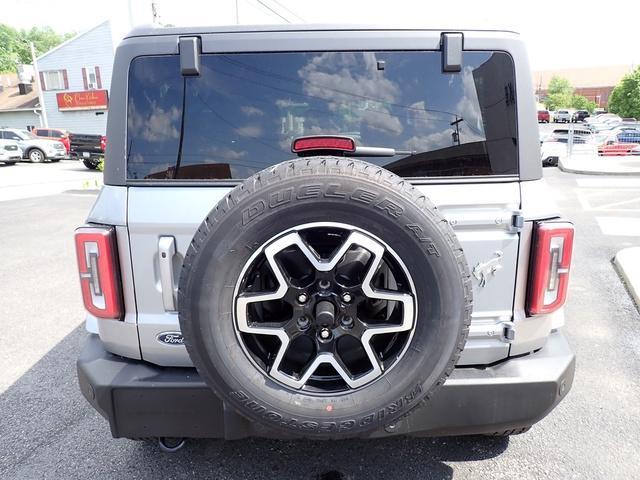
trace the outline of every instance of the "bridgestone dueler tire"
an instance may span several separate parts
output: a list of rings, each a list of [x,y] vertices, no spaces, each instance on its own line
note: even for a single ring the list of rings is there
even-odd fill
[[[242,415],[280,433],[317,438],[344,438],[363,435],[396,422],[430,399],[452,371],[466,342],[472,307],[472,292],[468,267],[462,250],[452,229],[425,195],[401,178],[384,169],[361,161],[336,157],[315,157],[285,162],[258,173],[235,188],[216,205],[197,230],[184,260],[178,291],[179,319],[188,352],[201,376],[214,392]],[[417,319],[410,345],[395,365],[376,380],[360,388],[331,396],[313,394],[285,386],[257,368],[242,348],[234,326],[234,289],[244,266],[257,248],[287,229],[313,222],[333,222],[353,225],[381,239],[399,255],[407,267],[416,289]]]

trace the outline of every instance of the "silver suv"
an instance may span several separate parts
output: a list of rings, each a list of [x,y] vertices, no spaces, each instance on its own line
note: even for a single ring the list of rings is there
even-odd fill
[[[15,141],[23,153],[23,158],[35,163],[46,161],[56,162],[66,157],[66,150],[61,141],[45,139],[36,136],[27,130],[6,128],[0,130],[0,139]]]
[[[114,65],[103,190],[75,238],[89,340],[77,363],[82,394],[110,423],[113,437],[158,437],[163,450],[178,449],[188,437],[241,438],[249,436],[327,438],[521,433],[548,414],[569,391],[574,376],[574,357],[562,333],[574,231],[572,224],[561,218],[542,178],[533,87],[524,45],[517,34],[503,32],[291,27],[134,30],[118,47]]]

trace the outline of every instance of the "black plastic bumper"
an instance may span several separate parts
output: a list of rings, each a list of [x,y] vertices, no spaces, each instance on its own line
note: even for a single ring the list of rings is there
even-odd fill
[[[97,335],[91,335],[78,361],[78,377],[82,393],[98,412],[108,419],[114,437],[198,437],[235,439],[250,436],[284,438],[281,434],[268,430],[239,416],[211,391],[193,368],[160,367],[144,362],[122,358],[106,351]],[[425,436],[438,435],[456,435],[500,432],[532,425],[548,414],[568,392],[572,384],[575,367],[574,356],[561,332],[554,332],[541,351],[483,368],[456,368],[445,384],[428,404],[397,424],[372,433],[372,437],[406,434]]]

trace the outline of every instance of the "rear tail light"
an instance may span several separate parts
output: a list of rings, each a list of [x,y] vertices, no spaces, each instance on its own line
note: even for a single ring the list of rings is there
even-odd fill
[[[529,282],[529,289],[527,299],[527,314],[533,315],[550,313],[560,308],[566,300],[573,246],[574,230],[573,223],[558,221],[551,221],[549,222],[539,222],[534,225]]]
[[[91,314],[99,318],[112,319],[122,319],[123,313],[120,274],[117,259],[117,249],[115,231],[114,227],[81,227],[75,231],[75,240],[82,295],[85,308]]]
[[[100,145],[101,150],[102,150],[104,153],[106,149],[107,137],[105,136],[101,136]]]
[[[356,149],[356,145],[354,139],[350,137],[338,136],[308,136],[294,139],[291,149],[293,153],[299,153],[325,151],[333,151],[354,153]]]

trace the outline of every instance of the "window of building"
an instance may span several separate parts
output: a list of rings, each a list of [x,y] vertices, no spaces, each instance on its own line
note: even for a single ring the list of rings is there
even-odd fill
[[[44,79],[44,90],[62,90],[66,88],[65,86],[64,71],[62,70],[51,70],[42,72]]]
[[[87,87],[89,90],[98,89],[98,83],[97,78],[96,71],[95,67],[85,67],[86,74],[87,78]]]

